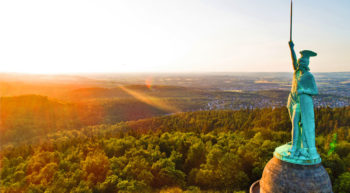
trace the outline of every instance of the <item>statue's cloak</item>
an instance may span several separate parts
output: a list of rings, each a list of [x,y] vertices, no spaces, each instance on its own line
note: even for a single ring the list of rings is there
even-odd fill
[[[306,93],[299,95],[300,105],[301,115],[302,133],[302,139],[304,146],[303,144],[304,147],[313,148],[315,147],[315,127],[314,108],[313,104],[312,95],[314,95],[318,94],[318,91],[315,80],[313,76],[310,72],[305,72],[300,78],[298,82],[298,90],[301,89],[305,91],[306,91]]]
[[[298,91],[299,89],[303,90],[307,90],[309,92],[306,94],[312,93],[314,93],[309,95],[317,95],[318,93],[318,91],[314,77],[309,71],[306,71],[300,78],[298,81]]]

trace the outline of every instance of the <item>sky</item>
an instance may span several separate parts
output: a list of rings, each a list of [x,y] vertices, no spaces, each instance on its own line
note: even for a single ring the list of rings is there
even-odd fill
[[[0,4],[0,72],[12,72],[42,74],[137,72],[292,72],[292,66],[288,44],[289,38],[290,0],[146,0],[2,0]],[[296,51],[307,49],[317,52],[318,56],[311,59],[310,71],[319,72],[350,71],[350,0],[294,0],[293,37]]]

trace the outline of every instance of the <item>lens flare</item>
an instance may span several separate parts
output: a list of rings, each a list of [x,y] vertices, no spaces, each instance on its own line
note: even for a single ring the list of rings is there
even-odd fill
[[[146,84],[147,88],[151,89],[152,88],[152,84],[153,80],[152,77],[148,77],[145,81],[145,86]]]
[[[165,111],[171,113],[181,112],[181,110],[171,105],[159,98],[150,96],[144,93],[141,93],[134,90],[129,89],[123,86],[120,86],[120,88],[137,99],[147,104],[155,107]]]

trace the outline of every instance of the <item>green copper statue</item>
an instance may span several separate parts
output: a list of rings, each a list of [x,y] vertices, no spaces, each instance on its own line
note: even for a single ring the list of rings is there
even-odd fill
[[[309,71],[309,61],[310,57],[317,56],[315,52],[308,50],[301,51],[301,57],[298,61],[294,50],[294,44],[291,40],[289,44],[291,52],[294,72],[293,77],[292,88],[288,98],[287,106],[292,124],[292,142],[289,143],[276,148],[274,155],[278,158],[285,161],[298,164],[307,165],[316,164],[321,162],[321,158],[317,152],[315,144],[315,127],[314,110],[312,96],[317,95],[318,91],[313,75]]]

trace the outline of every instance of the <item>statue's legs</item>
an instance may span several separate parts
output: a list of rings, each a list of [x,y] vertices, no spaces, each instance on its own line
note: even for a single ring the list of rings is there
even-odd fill
[[[290,150],[291,156],[295,156],[294,155],[299,148],[300,150],[301,144],[301,139],[300,137],[301,133],[301,129],[300,124],[301,116],[300,105],[297,103],[292,105],[288,108],[292,124],[292,146]]]

